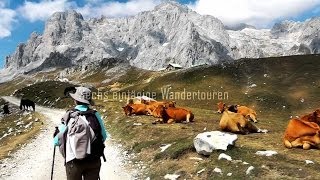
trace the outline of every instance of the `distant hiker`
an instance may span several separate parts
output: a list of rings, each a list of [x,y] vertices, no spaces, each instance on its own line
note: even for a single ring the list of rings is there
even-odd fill
[[[73,98],[76,105],[75,108],[66,112],[62,119],[58,129],[59,133],[54,138],[54,145],[59,147],[59,149],[65,160],[67,180],[90,180],[98,180],[101,164],[100,156],[101,157],[105,158],[103,154],[104,147],[104,142],[108,136],[102,119],[98,112],[89,108],[89,105],[93,103],[91,97],[91,93],[90,89],[83,87],[77,87],[75,93],[70,93],[70,96]]]
[[[28,99],[21,99],[20,104],[20,110],[29,110],[29,107],[32,107],[34,112],[35,110],[35,103],[32,101]]]
[[[3,113],[4,115],[9,114],[10,114],[8,103],[6,103],[3,107]]]

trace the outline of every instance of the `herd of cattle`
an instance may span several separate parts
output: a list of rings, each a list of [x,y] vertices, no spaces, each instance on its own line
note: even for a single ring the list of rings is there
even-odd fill
[[[137,115],[149,115],[160,119],[153,122],[154,123],[175,123],[173,122],[182,123],[188,123],[194,121],[194,114],[189,110],[180,107],[176,107],[176,103],[173,101],[158,101],[151,99],[136,98],[138,99],[129,99],[127,103],[123,108],[126,116]],[[298,147],[302,147],[303,149],[320,148],[320,109],[312,113],[299,118],[290,120],[284,135],[283,142],[286,148]],[[221,130],[223,131],[242,134],[257,133],[264,133],[269,132],[265,129],[261,129],[256,126],[257,120],[257,113],[252,109],[245,106],[233,105],[228,106],[222,102],[217,103],[217,112],[222,114],[219,125]]]

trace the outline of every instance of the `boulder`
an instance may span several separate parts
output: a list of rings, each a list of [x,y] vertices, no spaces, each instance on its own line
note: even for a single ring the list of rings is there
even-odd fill
[[[237,135],[235,134],[226,133],[218,131],[212,131],[210,132],[206,132],[198,134],[194,139],[194,145],[196,149],[197,153],[204,155],[210,155],[213,151],[214,150],[227,150],[228,145],[234,145],[234,143],[237,139]]]

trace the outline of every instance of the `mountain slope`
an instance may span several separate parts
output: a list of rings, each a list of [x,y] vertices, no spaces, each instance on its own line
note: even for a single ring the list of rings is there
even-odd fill
[[[156,6],[154,10],[140,13],[134,17],[117,18],[83,19],[82,15],[74,11],[58,12],[51,16],[46,23],[45,29],[42,35],[33,33],[28,41],[19,45],[14,53],[6,58],[6,67],[14,71],[20,70],[24,72],[37,71],[53,67],[66,67],[77,66],[84,70],[89,66],[99,66],[101,62],[106,62],[115,58],[127,62],[136,67],[149,70],[157,70],[165,66],[169,63],[176,63],[186,67],[190,67],[203,64],[216,64],[242,58],[253,58],[318,53],[320,49],[319,31],[320,25],[320,18],[314,18],[301,23],[285,21],[276,25],[270,30],[261,30],[246,28],[238,31],[226,30],[222,22],[218,19],[212,16],[198,14],[187,7],[174,2],[167,2]]]

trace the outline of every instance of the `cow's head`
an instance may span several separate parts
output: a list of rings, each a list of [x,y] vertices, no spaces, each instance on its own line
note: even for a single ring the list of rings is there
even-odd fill
[[[231,105],[228,107],[228,111],[230,111],[236,113],[238,112],[238,106],[240,105]]]
[[[320,109],[317,109],[317,110],[313,112],[313,117],[315,122],[320,125]]]
[[[222,102],[218,102],[220,103],[217,103],[217,107],[218,107],[217,113],[223,113],[226,106],[226,104]]]
[[[257,113],[254,111],[252,112],[251,112],[245,116],[247,117],[246,118],[251,121],[257,123],[258,121],[257,117]]]
[[[126,116],[131,116],[132,112],[132,108],[133,109],[130,105],[125,105],[127,106],[122,107],[124,111]]]
[[[168,120],[168,115],[166,111],[167,107],[164,105],[160,105],[154,110],[160,117],[161,119],[162,117],[162,122],[166,123]]]
[[[170,101],[166,103],[165,106],[166,107],[175,107],[176,103],[175,101]]]
[[[255,111],[254,111],[252,112],[248,114],[247,114],[246,118],[255,123],[259,122],[257,120],[257,115]]]

